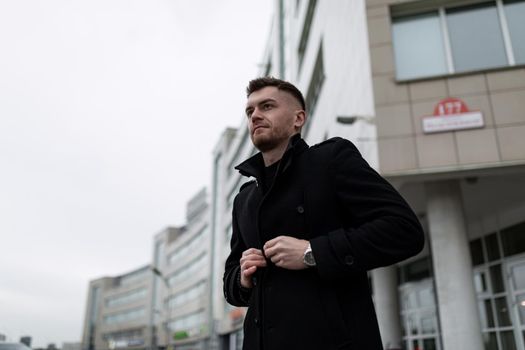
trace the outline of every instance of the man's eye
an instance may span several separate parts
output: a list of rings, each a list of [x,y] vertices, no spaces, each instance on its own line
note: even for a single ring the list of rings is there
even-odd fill
[[[247,118],[250,118],[252,113],[254,112],[251,110],[247,110],[246,113]]]
[[[264,104],[263,107],[265,110],[270,109],[271,108],[271,104]]]

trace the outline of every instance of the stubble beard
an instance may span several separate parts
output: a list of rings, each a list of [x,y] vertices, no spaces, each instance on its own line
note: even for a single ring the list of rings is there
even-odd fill
[[[251,136],[252,142],[257,149],[262,152],[267,152],[272,150],[279,146],[283,142],[287,142],[289,138],[285,134],[284,132],[276,132],[272,131],[267,135],[256,135],[252,134]]]

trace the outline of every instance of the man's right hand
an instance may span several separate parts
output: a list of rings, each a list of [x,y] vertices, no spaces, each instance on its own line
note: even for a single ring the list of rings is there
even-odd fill
[[[241,277],[240,281],[242,286],[245,288],[253,288],[252,276],[256,271],[258,267],[262,267],[266,266],[266,260],[261,250],[250,248],[243,252],[242,256],[240,260],[240,269]]]

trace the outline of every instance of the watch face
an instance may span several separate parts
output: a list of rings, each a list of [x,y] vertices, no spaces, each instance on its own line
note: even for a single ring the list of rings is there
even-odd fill
[[[308,266],[314,266],[316,265],[314,257],[311,251],[308,251],[304,256],[304,263]]]

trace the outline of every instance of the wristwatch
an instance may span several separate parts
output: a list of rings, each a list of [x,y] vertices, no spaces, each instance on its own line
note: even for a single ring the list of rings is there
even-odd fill
[[[316,266],[316,262],[313,254],[312,251],[310,243],[309,243],[304,253],[303,260],[304,264],[309,267],[313,267]]]

